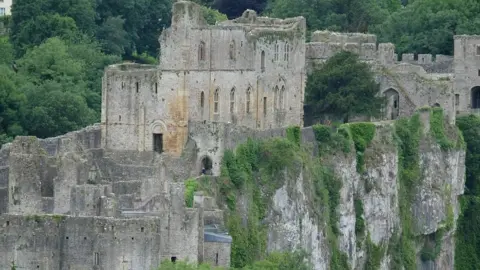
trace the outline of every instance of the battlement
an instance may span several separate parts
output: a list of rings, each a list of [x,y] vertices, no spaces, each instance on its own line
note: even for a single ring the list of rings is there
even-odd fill
[[[454,61],[452,56],[438,54],[438,55],[434,56],[430,54],[420,54],[406,53],[401,55],[400,59],[397,60],[400,62],[423,65],[424,64],[441,63],[450,61]]]

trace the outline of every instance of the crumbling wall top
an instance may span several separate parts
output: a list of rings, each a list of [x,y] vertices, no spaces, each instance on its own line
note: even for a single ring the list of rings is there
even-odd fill
[[[355,33],[343,33],[333,32],[325,30],[320,31],[316,31],[312,33],[311,40],[313,42],[337,43],[377,43],[377,39],[376,35],[371,34]]]

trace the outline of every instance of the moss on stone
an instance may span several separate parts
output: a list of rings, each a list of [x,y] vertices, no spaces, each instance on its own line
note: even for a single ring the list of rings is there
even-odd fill
[[[375,135],[375,131],[376,129],[374,123],[351,123],[347,125],[349,126],[351,136],[355,146],[357,158],[357,172],[362,173],[365,169],[364,153],[366,149],[373,139]]]
[[[364,235],[365,229],[365,221],[363,216],[364,214],[364,210],[363,203],[360,198],[355,198],[354,200],[355,218],[356,216],[355,228],[355,232],[357,240],[357,244],[360,243]]]

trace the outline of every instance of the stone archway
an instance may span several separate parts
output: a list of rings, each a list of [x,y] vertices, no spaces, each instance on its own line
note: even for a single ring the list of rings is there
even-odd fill
[[[213,173],[212,168],[213,170],[213,163],[212,159],[208,156],[203,156],[200,163],[200,173],[203,175],[212,175]]]
[[[431,107],[440,107],[442,106],[438,103],[436,103]]]
[[[476,86],[471,89],[471,108],[474,109],[480,109],[480,86]]]
[[[398,91],[392,88],[390,88],[383,92],[383,94],[386,99],[386,104],[384,109],[385,117],[389,120],[393,120],[398,118],[400,110],[399,95]]]

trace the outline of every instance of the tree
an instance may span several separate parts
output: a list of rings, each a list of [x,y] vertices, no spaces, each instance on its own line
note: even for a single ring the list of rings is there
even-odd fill
[[[424,53],[453,55],[453,36],[460,34],[480,34],[480,19],[477,14],[480,13],[480,4],[478,1],[464,0],[423,0],[411,2],[404,8],[399,10],[391,15],[385,22],[370,29],[378,35],[381,42],[390,42],[395,43],[397,54],[408,53]]]
[[[316,69],[308,77],[306,88],[306,104],[312,108],[315,115],[328,114],[343,118],[345,122],[348,122],[349,118],[356,115],[371,116],[379,116],[385,98],[378,96],[379,90],[379,86],[375,81],[373,72],[368,64],[359,61],[358,55],[345,51],[338,53],[325,62],[320,68]]]

